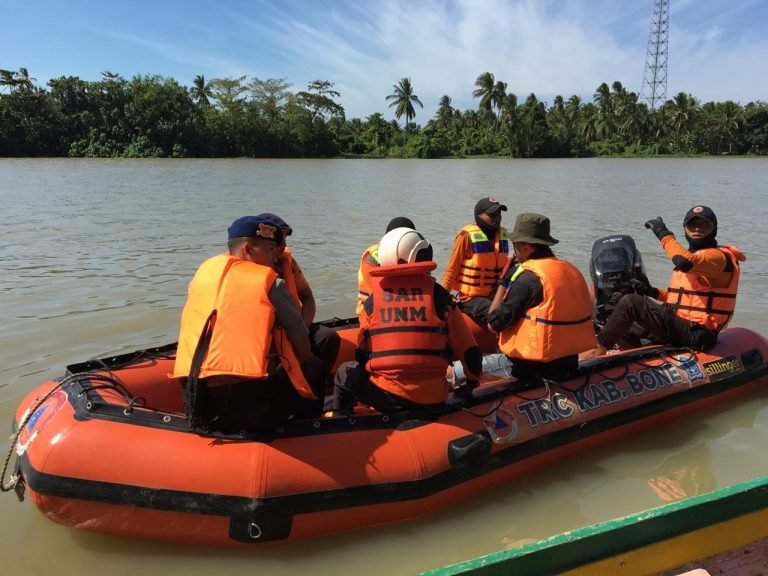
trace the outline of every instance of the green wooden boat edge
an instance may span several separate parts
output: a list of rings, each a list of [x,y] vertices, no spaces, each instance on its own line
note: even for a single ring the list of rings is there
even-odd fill
[[[755,479],[623,517],[581,528],[512,549],[497,552],[423,573],[422,576],[450,576],[464,574],[475,576],[488,576],[514,573],[516,576],[552,574],[577,567],[734,518],[768,507],[768,475]]]

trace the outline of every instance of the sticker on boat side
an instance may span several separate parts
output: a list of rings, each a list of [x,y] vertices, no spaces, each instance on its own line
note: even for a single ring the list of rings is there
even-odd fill
[[[45,426],[62,408],[67,402],[67,395],[63,391],[59,390],[34,412],[21,432],[18,439],[17,452],[19,456],[23,455],[39,433]]]
[[[499,407],[483,418],[483,424],[494,442],[503,444],[511,442],[517,437],[518,431],[518,424],[513,414],[505,408]]]
[[[710,381],[713,382],[721,380],[733,375],[744,372],[744,369],[739,359],[734,355],[722,359],[702,364],[704,369],[704,370]]]
[[[676,357],[680,367],[685,373],[691,384],[702,381],[705,381],[705,375],[698,363],[696,356],[692,354],[689,355]]]

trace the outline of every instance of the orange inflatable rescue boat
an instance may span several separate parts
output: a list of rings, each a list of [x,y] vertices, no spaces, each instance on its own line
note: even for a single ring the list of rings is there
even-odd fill
[[[705,353],[670,347],[649,347],[596,359],[582,365],[576,378],[565,382],[484,381],[471,398],[451,398],[443,410],[384,415],[364,410],[352,417],[328,417],[307,421],[292,421],[270,434],[248,437],[204,436],[191,430],[184,412],[181,389],[169,380],[175,345],[70,366],[65,377],[44,383],[25,398],[14,419],[16,461],[2,477],[4,490],[13,485],[21,497],[25,490],[46,517],[63,525],[142,538],[222,545],[249,545],[305,538],[418,516],[441,508],[601,442],[768,385],[768,341],[743,327],[724,330],[715,349]],[[348,343],[354,341],[355,327],[343,321],[334,323]]]

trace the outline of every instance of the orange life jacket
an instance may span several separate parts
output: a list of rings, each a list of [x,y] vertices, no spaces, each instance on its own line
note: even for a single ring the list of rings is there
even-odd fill
[[[359,316],[363,310],[363,304],[371,293],[371,279],[368,274],[363,265],[367,258],[371,258],[377,267],[380,265],[378,254],[379,244],[378,242],[368,247],[362,255],[360,261],[358,273],[358,292],[356,310],[356,315]]]
[[[212,329],[207,351],[200,367],[198,377],[203,378],[218,375],[227,375],[250,379],[257,379],[269,376],[268,370],[270,349],[273,344],[290,379],[299,394],[306,398],[316,398],[301,371],[301,366],[282,328],[275,326],[275,311],[268,296],[278,274],[272,269],[224,253],[207,260],[201,265],[190,283],[188,296],[182,313],[178,347],[172,378],[190,377],[193,356],[207,324],[212,321]]]
[[[285,283],[287,288],[293,299],[298,309],[301,310],[302,304],[299,297],[295,278],[293,273],[292,264],[293,257],[290,250],[287,246],[284,250],[283,255],[279,258],[278,263],[280,267],[279,274]]]
[[[580,271],[572,263],[552,257],[526,260],[512,277],[512,281],[525,270],[535,273],[540,279],[543,289],[543,300],[539,305],[527,310],[524,316],[501,332],[499,343],[501,351],[510,357],[545,362],[572,355],[597,347],[593,324],[593,306],[587,285]]]
[[[450,358],[447,323],[437,315],[434,298],[435,279],[427,273],[436,268],[435,262],[422,262],[413,264],[380,267],[371,272],[373,287],[373,306],[365,336],[368,340],[370,353],[366,368],[370,375],[371,381],[379,387],[396,395],[421,404],[435,404],[444,401],[447,394],[445,383],[445,374]],[[393,375],[418,373],[419,390],[408,391],[399,385]]]
[[[486,297],[492,297],[497,285],[502,270],[508,259],[509,251],[509,243],[506,229],[501,226],[494,241],[489,240],[486,234],[475,224],[469,224],[461,229],[469,234],[472,244],[472,257],[463,261],[456,277],[456,288],[465,299],[479,296]]]
[[[726,326],[730,322],[735,309],[740,273],[740,266],[739,261],[745,260],[745,256],[738,248],[731,246],[717,246],[725,254],[727,262],[725,271],[731,271],[731,278],[729,284],[723,288],[713,288],[708,278],[704,275],[691,272],[674,271],[671,276],[666,298],[666,303],[673,307],[677,316],[703,326],[709,330],[717,332]]]

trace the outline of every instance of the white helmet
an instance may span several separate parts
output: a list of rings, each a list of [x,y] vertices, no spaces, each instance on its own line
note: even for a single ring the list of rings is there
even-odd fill
[[[419,233],[412,229],[404,227],[400,227],[387,232],[382,238],[379,245],[379,258],[382,266],[390,266],[400,264],[407,264],[415,262],[418,252],[422,250],[430,247],[430,242]]]

